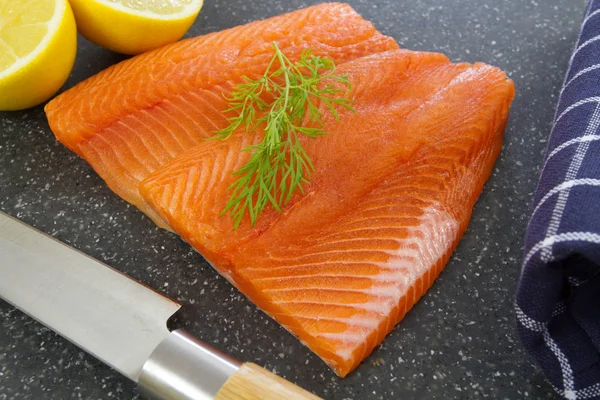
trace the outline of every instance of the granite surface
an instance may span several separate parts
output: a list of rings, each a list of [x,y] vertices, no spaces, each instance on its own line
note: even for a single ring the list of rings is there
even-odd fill
[[[357,0],[349,2],[364,16],[406,48],[444,52],[456,61],[485,61],[505,69],[516,83],[517,93],[506,135],[506,144],[492,177],[476,206],[470,228],[447,267],[433,287],[376,351],[348,378],[340,380],[312,353],[245,299],[176,236],[159,229],[134,208],[119,200],[86,163],[56,142],[49,129],[41,107],[22,112],[0,113],[0,209],[103,261],[187,305],[178,321],[190,332],[244,360],[252,360],[328,399],[556,398],[555,394],[525,355],[514,330],[513,297],[519,272],[523,237],[531,194],[535,185],[560,86],[584,10],[584,0],[418,0]],[[137,399],[136,385],[0,300],[0,399]],[[296,9],[317,2],[292,0],[207,0],[203,12],[188,35],[195,36]],[[122,58],[80,39],[76,66],[66,86],[70,87]]]

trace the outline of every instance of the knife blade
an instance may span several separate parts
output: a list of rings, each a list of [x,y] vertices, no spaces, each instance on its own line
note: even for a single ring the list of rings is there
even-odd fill
[[[152,399],[184,400],[199,399],[255,399],[318,399],[318,397],[251,363],[243,364],[197,339],[183,330],[169,331],[167,321],[180,309],[181,305],[112,268],[1,212],[0,213],[0,297],[137,383],[143,395]]]
[[[2,257],[0,264],[0,297],[79,346],[132,380],[137,381],[143,365],[153,351],[169,334],[166,322],[181,306],[177,303],[128,278],[115,270],[40,233],[5,215],[0,214],[0,253]]]

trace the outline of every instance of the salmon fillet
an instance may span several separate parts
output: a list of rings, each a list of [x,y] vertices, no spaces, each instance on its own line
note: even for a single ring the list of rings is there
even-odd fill
[[[144,200],[236,287],[316,353],[342,377],[348,374],[376,347],[426,291],[440,273],[468,225],[472,209],[492,169],[501,148],[503,135],[515,86],[501,70],[484,64],[454,64],[441,54],[396,50],[359,58],[339,66],[339,73],[348,75],[353,88],[350,94],[356,114],[341,110],[339,122],[322,106],[324,130],[331,135],[301,140],[316,169],[309,184],[279,213],[271,209],[263,212],[254,228],[247,217],[235,231],[230,215],[220,216],[230,193],[228,188],[235,178],[232,173],[248,161],[249,154],[240,150],[261,140],[262,132],[235,134],[225,142],[202,142],[154,170],[139,185]]]
[[[59,141],[86,160],[106,182],[113,191],[148,215],[160,226],[166,227],[165,223],[146,203],[138,191],[139,182],[169,160],[227,126],[227,115],[222,112],[229,107],[223,97],[245,76],[256,78],[263,74],[273,54],[272,42],[276,41],[281,50],[293,61],[298,60],[302,51],[310,47],[316,55],[328,55],[338,64],[363,56],[399,48],[394,40],[381,34],[348,5],[337,3],[325,3],[283,15],[195,38],[182,41],[133,58],[111,67],[58,96],[45,107],[50,126]]]

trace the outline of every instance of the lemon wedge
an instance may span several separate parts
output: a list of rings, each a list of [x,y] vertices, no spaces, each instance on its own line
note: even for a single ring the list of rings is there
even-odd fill
[[[179,40],[191,26],[196,18],[203,4],[203,0],[70,0],[75,16],[79,32],[89,40],[103,47],[116,52],[126,54],[138,54],[161,46]]]
[[[40,104],[57,92],[69,76],[75,59],[77,43],[75,21],[67,0],[0,0],[0,111],[20,110]]]

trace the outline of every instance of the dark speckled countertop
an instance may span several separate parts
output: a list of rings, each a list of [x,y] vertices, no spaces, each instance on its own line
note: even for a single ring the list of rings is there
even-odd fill
[[[482,61],[502,67],[516,83],[517,93],[506,135],[506,143],[493,175],[475,208],[471,225],[450,262],[430,291],[363,364],[346,379],[339,379],[316,357],[215,273],[194,251],[174,235],[155,227],[147,218],[113,194],[88,165],[53,139],[41,107],[22,112],[0,114],[0,209],[105,262],[187,305],[179,322],[192,333],[240,358],[258,363],[328,399],[404,399],[489,398],[498,399],[555,398],[554,392],[525,356],[514,329],[513,296],[519,274],[522,244],[531,194],[534,190],[560,86],[584,11],[585,0],[355,0],[349,2],[384,33],[393,37],[405,48],[444,52],[456,61]],[[137,399],[136,385],[0,300],[0,399]],[[300,8],[318,1],[280,0],[209,0],[188,36],[199,35]],[[122,58],[81,39],[76,66],[66,86],[70,87]]]

